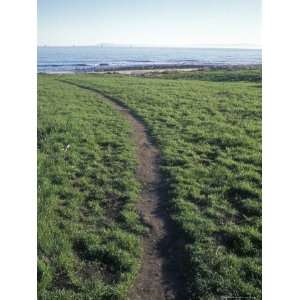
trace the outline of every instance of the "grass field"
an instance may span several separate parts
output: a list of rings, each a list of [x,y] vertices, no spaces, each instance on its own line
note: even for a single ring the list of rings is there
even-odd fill
[[[39,299],[115,299],[125,295],[138,270],[141,252],[139,238],[144,229],[140,223],[135,207],[139,192],[139,185],[134,177],[136,164],[133,146],[129,140],[130,130],[128,125],[113,109],[94,94],[56,81],[53,76],[39,76],[38,81],[38,293]]]
[[[58,295],[62,293],[88,293],[88,289],[97,285],[94,292],[123,295],[138,269],[139,255],[139,239],[142,229],[134,210],[134,204],[138,197],[138,186],[134,178],[134,160],[133,149],[129,142],[127,125],[108,107],[95,98],[91,92],[67,85],[66,81],[92,88],[123,103],[145,122],[162,153],[161,168],[167,188],[168,213],[177,225],[179,236],[184,245],[186,292],[188,299],[218,299],[222,296],[251,297],[261,299],[261,69],[228,71],[174,72],[143,78],[118,75],[78,75],[40,76],[39,118],[39,270],[41,295]],[[114,266],[107,276],[104,272],[99,283],[94,277],[88,278],[90,261],[94,269],[100,264],[105,270],[107,261],[112,261]],[[115,201],[115,197],[108,197],[112,185],[123,205],[114,210],[117,214],[112,220],[106,215]],[[121,174],[115,187],[112,174]],[[113,276],[118,279],[116,284],[107,279]],[[69,280],[53,280],[59,275]],[[61,282],[68,282],[64,289],[60,289]],[[107,222],[113,222],[114,226],[107,226]],[[96,184],[100,178],[101,188]],[[124,173],[123,166],[129,164]],[[88,195],[95,190],[93,197]],[[86,208],[91,214],[85,214]]]
[[[146,73],[142,76],[149,78],[176,79],[183,80],[181,79],[190,80],[197,80],[219,82],[233,82],[237,81],[248,82],[260,82],[262,77],[262,72],[260,67],[252,67],[254,68],[238,69],[221,69],[197,71],[182,72],[178,71],[169,72],[161,72],[163,73],[153,72]]]

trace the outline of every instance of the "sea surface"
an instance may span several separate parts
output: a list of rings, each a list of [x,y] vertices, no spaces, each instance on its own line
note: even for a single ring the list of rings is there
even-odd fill
[[[166,48],[132,47],[108,47],[94,46],[92,47],[38,47],[37,68],[39,72],[65,72],[88,71],[111,70],[123,68],[128,68],[156,66],[178,66],[182,67],[186,66],[215,65],[238,65],[261,64],[261,50],[255,49],[248,49],[192,48]]]

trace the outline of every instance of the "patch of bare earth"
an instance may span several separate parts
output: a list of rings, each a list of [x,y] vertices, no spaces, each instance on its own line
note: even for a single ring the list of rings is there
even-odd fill
[[[125,107],[114,99],[106,95],[101,94],[97,90],[79,85],[78,86],[98,93],[127,119],[131,125],[133,129],[132,139],[136,145],[138,161],[137,177],[142,184],[141,200],[139,201],[138,208],[139,212],[144,223],[149,229],[148,233],[143,240],[143,258],[141,268],[134,285],[129,292],[128,300],[173,300],[175,299],[182,300],[186,298],[183,294],[182,275],[180,271],[181,259],[178,249],[181,248],[180,241],[176,237],[176,232],[166,212],[166,199],[161,176],[159,168],[160,164],[160,153],[158,149],[151,140],[143,123],[137,118]]]
[[[160,161],[160,153],[151,140],[143,123],[132,115],[130,111],[112,100],[108,99],[113,107],[122,113],[122,114],[129,122],[133,129],[132,139],[136,145],[138,161],[137,176],[142,185],[141,201],[138,204],[138,209],[142,218],[144,223],[149,227],[149,231],[143,242],[143,259],[140,272],[132,289],[130,290],[128,300],[163,300],[182,299],[179,295],[182,279],[177,267],[178,263],[178,255],[174,253],[173,242],[175,237],[172,235],[175,233],[165,211],[165,202],[161,176],[159,169]]]

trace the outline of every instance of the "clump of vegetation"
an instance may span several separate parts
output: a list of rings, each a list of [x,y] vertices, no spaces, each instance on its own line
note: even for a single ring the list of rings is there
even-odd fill
[[[217,299],[224,296],[261,298],[261,98],[260,69],[235,71],[204,71],[185,73],[163,74],[151,79],[114,75],[88,75],[64,76],[64,80],[68,80],[97,90],[112,97],[128,106],[133,112],[143,119],[162,152],[162,163],[161,167],[168,188],[169,214],[177,225],[185,244],[186,269],[185,270],[188,299]]]
[[[141,257],[140,236],[144,231],[135,208],[140,189],[135,177],[136,160],[134,148],[130,140],[130,127],[122,117],[94,93],[57,81],[54,76],[39,75],[38,80],[38,295],[39,299],[115,299],[124,298],[138,271]]]
[[[204,70],[181,72],[183,71],[168,71],[160,73],[146,73],[142,76],[151,78],[172,79],[183,80],[181,79],[192,80],[214,81],[217,82],[234,82],[238,81],[255,82],[261,82],[262,76],[262,71],[260,67],[253,68],[243,68],[239,69],[233,68],[215,69],[209,70],[202,69]]]

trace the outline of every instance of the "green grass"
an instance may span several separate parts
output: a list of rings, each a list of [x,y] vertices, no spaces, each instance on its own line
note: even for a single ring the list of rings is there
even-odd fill
[[[169,214],[178,227],[180,237],[184,242],[186,292],[189,299],[218,299],[222,296],[251,297],[261,299],[261,86],[260,77],[261,69],[246,71],[204,71],[188,73],[175,72],[170,74],[158,74],[156,78],[141,78],[117,75],[76,75],[59,77],[63,79],[94,88],[124,103],[137,115],[143,119],[162,152],[162,163],[161,167],[167,186]]]
[[[135,178],[135,170],[136,166],[135,151],[130,139],[131,128],[120,115],[93,93],[57,81],[55,77],[40,75],[38,79],[38,299],[117,299],[125,297],[128,288],[132,283],[139,268],[141,254],[140,237],[144,231],[134,205],[138,199],[140,188]]]
[[[156,72],[150,73],[145,73],[143,77],[153,78],[172,79],[176,79],[183,80],[181,79],[194,80],[202,80],[220,82],[234,82],[238,81],[253,82],[261,82],[262,76],[262,72],[261,68],[257,67],[252,68],[230,69],[224,69],[222,70],[218,69],[214,70],[214,69],[207,71],[207,70],[183,72],[177,71],[168,71],[160,73]]]

